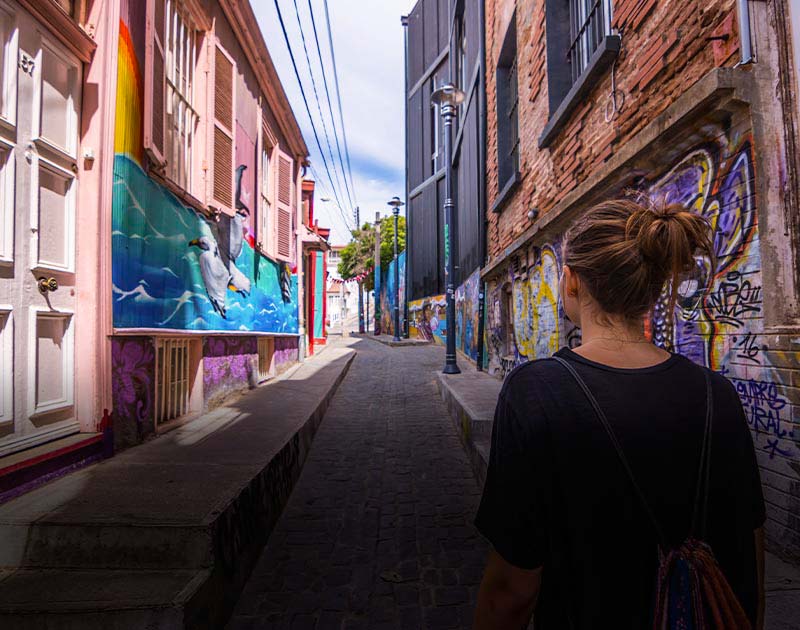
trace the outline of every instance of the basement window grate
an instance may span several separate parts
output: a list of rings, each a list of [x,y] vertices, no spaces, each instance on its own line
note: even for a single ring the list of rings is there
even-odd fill
[[[156,424],[158,425],[184,415],[188,413],[191,393],[190,364],[190,339],[158,339],[156,343]]]

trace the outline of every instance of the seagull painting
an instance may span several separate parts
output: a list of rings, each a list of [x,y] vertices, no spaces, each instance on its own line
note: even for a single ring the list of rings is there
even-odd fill
[[[227,264],[220,255],[218,247],[214,239],[207,236],[202,236],[189,242],[189,246],[195,246],[200,249],[199,260],[201,272],[208,295],[213,307],[222,317],[226,319],[226,300],[227,290],[232,283],[232,276]]]

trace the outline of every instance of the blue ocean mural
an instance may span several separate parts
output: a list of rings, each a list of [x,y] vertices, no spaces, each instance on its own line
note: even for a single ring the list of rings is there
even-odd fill
[[[115,328],[143,328],[212,331],[250,331],[294,334],[298,332],[297,278],[285,266],[262,256],[253,249],[251,238],[245,236],[243,216],[223,217],[219,223],[211,223],[193,209],[184,205],[164,187],[148,177],[136,162],[123,154],[116,154],[114,168],[112,243],[113,317]]]

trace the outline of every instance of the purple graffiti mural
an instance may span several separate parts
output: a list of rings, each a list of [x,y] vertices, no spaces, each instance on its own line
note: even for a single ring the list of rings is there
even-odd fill
[[[154,431],[154,406],[155,356],[152,339],[144,337],[117,337],[112,340],[112,395],[115,444],[116,448],[123,448],[139,442],[143,436]]]
[[[205,408],[215,407],[226,397],[234,392],[253,387],[257,384],[258,362],[258,346],[256,337],[233,336],[229,337],[213,336],[204,339],[203,356],[203,379]]]

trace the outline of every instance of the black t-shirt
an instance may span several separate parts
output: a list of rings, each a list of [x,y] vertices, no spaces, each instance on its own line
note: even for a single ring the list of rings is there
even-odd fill
[[[584,393],[563,366],[551,358],[525,363],[507,376],[496,407],[488,474],[475,525],[507,562],[524,569],[543,567],[542,586],[535,615],[535,630],[599,628],[639,629],[650,627],[657,562],[657,538],[609,439]],[[565,348],[556,353],[577,369],[607,415],[636,478],[670,545],[681,543],[689,533],[706,412],[706,388],[703,368],[676,354],[659,365],[641,369],[618,369],[590,361]],[[728,379],[712,373],[713,409],[710,486],[706,537],[722,569],[749,617],[755,621],[757,602],[754,532],[765,521],[765,508],[752,440],[739,398]]]

